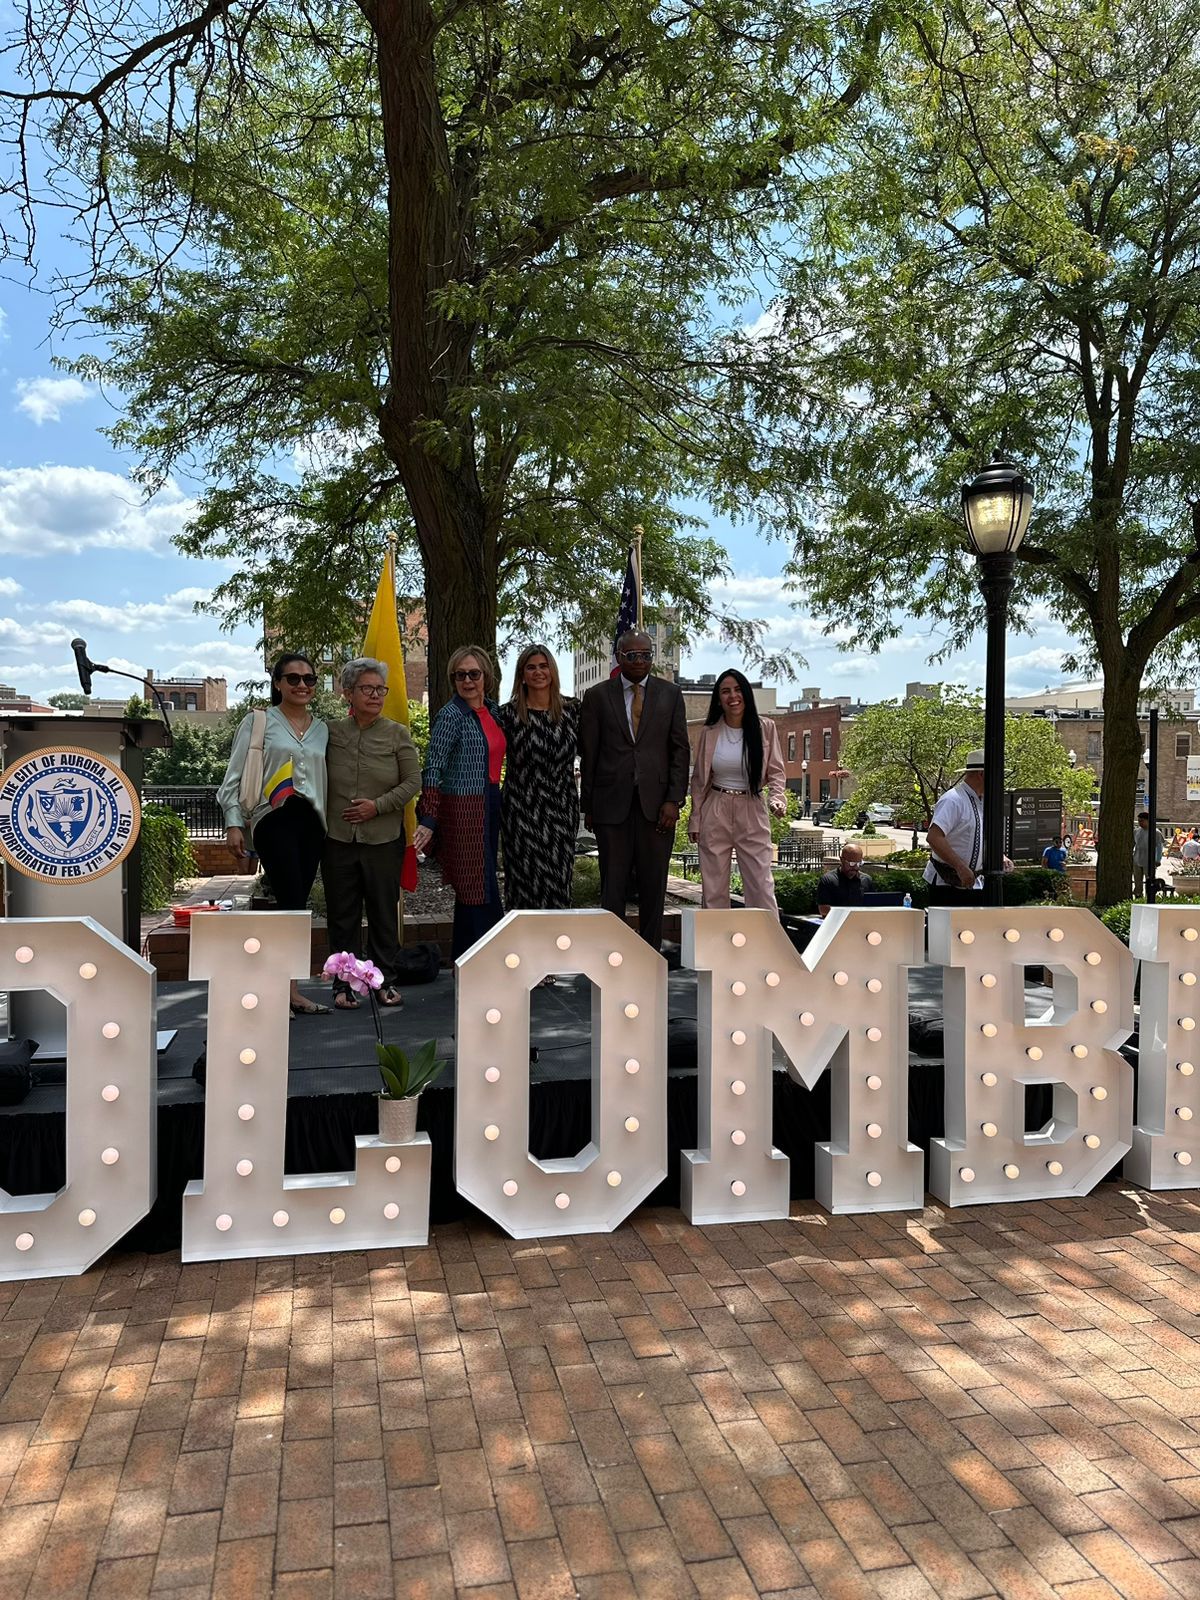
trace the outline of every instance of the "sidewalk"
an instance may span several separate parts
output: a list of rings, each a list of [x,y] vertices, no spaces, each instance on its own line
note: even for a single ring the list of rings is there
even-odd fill
[[[693,1229],[674,1211],[644,1210],[614,1235],[514,1243],[486,1224],[438,1228],[430,1249],[182,1267],[175,1257],[119,1257],[83,1278],[0,1289],[0,1597],[187,1597],[469,1597],[516,1600],[787,1596],[826,1600],[1159,1599],[1200,1594],[1200,1287],[1195,1268],[1200,1209],[1192,1198],[1102,1188],[1086,1200],[836,1219],[803,1205],[788,1222]]]

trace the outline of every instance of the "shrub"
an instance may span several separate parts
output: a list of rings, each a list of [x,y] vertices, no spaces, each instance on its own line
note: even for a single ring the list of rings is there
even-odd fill
[[[1130,939],[1131,908],[1135,902],[1131,900],[1124,900],[1109,907],[1100,914],[1100,920],[1112,933],[1128,946]]]
[[[575,859],[573,870],[571,904],[575,908],[600,906],[600,872],[598,859],[587,856],[580,856]]]
[[[141,826],[141,910],[148,911],[160,909],[168,905],[179,879],[196,875],[197,869],[183,818],[169,807],[153,804],[143,808]]]
[[[1045,900],[1057,901],[1059,896],[1067,887],[1065,873],[1041,866],[1032,866],[1015,869],[1004,876],[1003,885],[1004,904],[1013,906],[1030,904]]]
[[[883,865],[898,867],[906,867],[922,870],[930,858],[928,850],[920,848],[914,851],[910,849],[895,851],[883,858]]]

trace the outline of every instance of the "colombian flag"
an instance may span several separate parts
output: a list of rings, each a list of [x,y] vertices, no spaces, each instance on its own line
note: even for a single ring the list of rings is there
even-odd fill
[[[288,758],[267,780],[264,786],[264,797],[272,808],[277,808],[296,793],[293,778],[294,772],[292,760]]]
[[[376,595],[362,646],[362,655],[385,663],[388,668],[388,691],[383,708],[384,715],[406,727],[410,725],[405,669],[399,629],[395,588],[394,542],[389,540],[389,547],[378,583]],[[415,891],[418,879],[416,854],[411,842],[416,825],[416,798],[407,805],[405,813],[405,848],[400,881],[402,890]]]

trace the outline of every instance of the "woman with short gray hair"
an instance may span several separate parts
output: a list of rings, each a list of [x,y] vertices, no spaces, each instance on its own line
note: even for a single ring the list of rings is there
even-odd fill
[[[356,658],[342,667],[339,682],[351,714],[329,725],[327,760],[328,784],[327,818],[328,830],[322,857],[330,952],[348,951],[362,957],[362,920],[365,906],[367,925],[366,953],[384,975],[378,1003],[390,1007],[404,1004],[398,988],[400,875],[405,847],[404,808],[420,788],[420,763],[407,728],[383,714],[388,694],[386,664],[371,658]],[[356,1009],[359,1002],[346,983],[334,982],[334,1002],[337,1009]]]

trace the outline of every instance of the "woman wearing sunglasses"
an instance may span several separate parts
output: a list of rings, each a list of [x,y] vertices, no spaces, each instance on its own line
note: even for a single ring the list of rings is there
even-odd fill
[[[255,737],[255,712],[248,714],[239,725],[218,797],[226,821],[228,846],[234,858],[244,858],[248,828],[280,910],[305,910],[320,859],[325,833],[327,726],[310,712],[318,678],[312,663],[303,653],[287,652],[277,659],[272,670],[270,701],[262,731],[261,787],[253,804],[242,796],[243,774]],[[291,985],[292,1016],[328,1013],[328,1008],[305,997],[294,979]]]
[[[474,644],[454,651],[447,666],[452,697],[438,714],[431,728],[414,842],[417,851],[437,856],[445,881],[455,892],[452,956],[457,959],[504,915],[496,878],[501,809],[499,782],[505,754],[505,738],[498,721],[499,708],[493,698],[496,676],[488,654]]]

